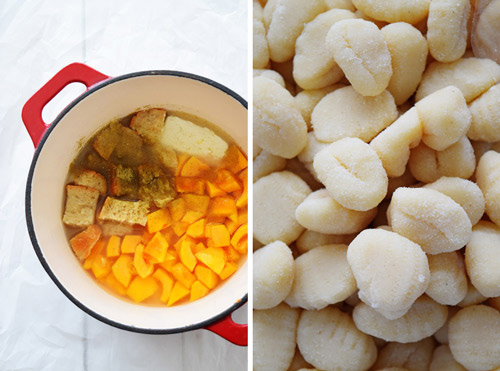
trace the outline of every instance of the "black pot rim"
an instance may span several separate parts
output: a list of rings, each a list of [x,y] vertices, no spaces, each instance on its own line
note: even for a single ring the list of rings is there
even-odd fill
[[[31,206],[31,198],[32,184],[35,168],[42,149],[50,134],[68,112],[81,101],[91,94],[111,84],[127,79],[145,76],[164,75],[192,79],[212,86],[225,93],[240,103],[246,109],[248,109],[246,100],[230,89],[210,79],[190,73],[170,70],[150,70],[131,73],[109,78],[92,86],[69,104],[53,121],[43,135],[35,151],[33,159],[28,174],[25,197],[25,212],[28,231],[35,252],[43,267],[51,279],[67,298],[83,311],[102,322],[117,328],[133,332],[148,334],[174,334],[203,328],[215,323],[230,315],[234,311],[246,303],[248,299],[248,293],[234,302],[234,304],[217,315],[203,321],[183,327],[165,328],[146,328],[131,326],[115,321],[100,314],[87,307],[74,297],[64,286],[52,271],[44,256],[35,234]]]

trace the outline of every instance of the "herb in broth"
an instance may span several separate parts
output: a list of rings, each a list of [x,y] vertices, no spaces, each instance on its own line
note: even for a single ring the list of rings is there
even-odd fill
[[[144,304],[168,306],[198,299],[206,295],[236,271],[247,255],[247,158],[230,137],[212,124],[188,114],[153,108],[139,111],[109,123],[93,136],[80,151],[70,167],[67,177],[65,207],[63,218],[70,246],[86,270],[108,291],[125,299]]]

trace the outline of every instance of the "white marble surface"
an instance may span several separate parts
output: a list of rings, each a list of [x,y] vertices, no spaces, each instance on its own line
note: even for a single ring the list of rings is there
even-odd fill
[[[220,82],[247,99],[248,44],[247,40],[248,6],[246,0],[145,0],[141,1],[123,0],[1,0],[0,5],[0,272],[0,370],[72,370],[76,371],[121,370],[245,370],[247,366],[247,348],[233,345],[204,329],[173,335],[147,335],[128,332],[108,326],[85,314],[66,298],[52,282],[37,259],[28,236],[24,211],[25,184],[34,148],[21,120],[21,108],[28,98],[60,69],[72,62],[82,62],[110,76],[143,70],[166,69],[195,73]],[[50,122],[70,100],[82,92],[82,87],[72,85],[57,96],[43,112],[44,119]],[[232,316],[239,322],[246,323],[247,311],[246,305]]]

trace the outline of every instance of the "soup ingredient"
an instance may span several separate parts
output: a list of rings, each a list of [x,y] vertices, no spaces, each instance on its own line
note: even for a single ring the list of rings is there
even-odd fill
[[[63,217],[63,222],[67,225],[73,227],[87,227],[94,223],[96,209],[99,195],[99,191],[96,189],[83,186],[67,185],[66,188],[66,200],[65,209]]]
[[[148,144],[153,144],[157,142],[162,132],[164,125],[165,125],[166,111],[162,109],[153,108],[153,109],[144,110],[140,111],[135,115],[131,118],[130,127],[140,134]]]
[[[98,225],[92,224],[84,230],[76,235],[70,240],[70,244],[76,256],[81,260],[85,259],[91,254],[92,250],[98,241],[101,235],[101,230]]]
[[[146,225],[147,221],[147,214],[149,210],[149,202],[141,201],[130,201],[107,197],[98,216],[99,222],[109,221],[121,223],[132,224]]]
[[[167,117],[160,141],[162,146],[173,149],[173,150],[193,156],[203,157],[208,158],[212,161],[220,161],[223,157],[229,145],[211,130],[194,124],[191,122],[172,115]]]
[[[72,181],[75,185],[88,187],[93,188],[98,190],[101,196],[106,194],[107,189],[106,178],[102,175],[94,171],[85,169],[80,169],[74,173]]]

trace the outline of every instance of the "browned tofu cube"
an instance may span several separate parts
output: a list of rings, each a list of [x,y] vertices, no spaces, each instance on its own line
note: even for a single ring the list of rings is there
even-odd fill
[[[149,202],[141,201],[131,201],[116,199],[111,197],[107,197],[98,216],[98,220],[102,222],[110,221],[109,222],[132,224],[137,224],[145,226],[147,221],[147,215],[149,211]]]
[[[104,195],[106,192],[107,186],[106,182],[106,178],[102,175],[94,171],[85,169],[77,169],[73,174],[72,178],[72,182],[76,185],[90,187],[98,190],[100,195]]]
[[[165,123],[166,113],[164,109],[153,108],[140,111],[132,118],[130,123],[130,127],[138,132],[144,139],[147,143],[152,144],[158,141],[162,132]]]
[[[97,189],[84,186],[70,185],[66,185],[66,200],[65,209],[63,217],[63,222],[67,225],[73,227],[87,227],[94,223],[95,214],[99,195],[99,191]]]

